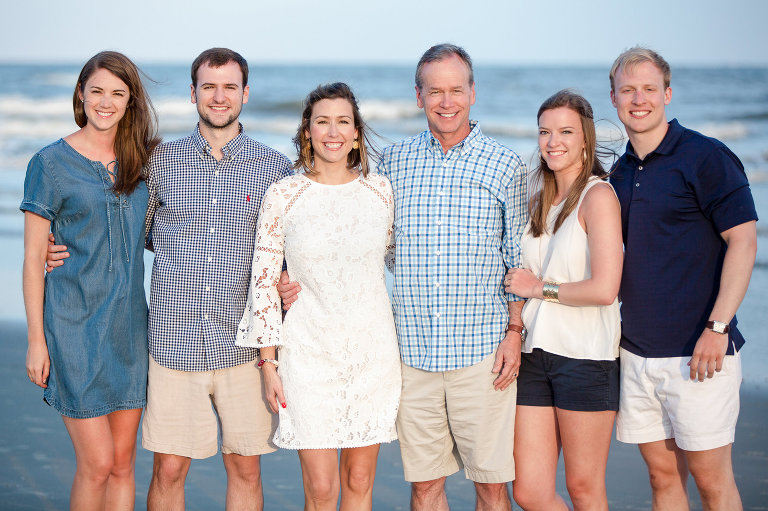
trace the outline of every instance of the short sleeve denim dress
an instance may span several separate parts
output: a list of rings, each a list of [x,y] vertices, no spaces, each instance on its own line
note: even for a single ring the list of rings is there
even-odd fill
[[[24,198],[20,208],[51,220],[53,233],[57,242],[67,245],[70,256],[63,265],[45,276],[44,331],[51,361],[48,387],[44,392],[44,400],[65,417],[87,418],[105,415],[114,411],[141,408],[145,405],[148,363],[147,340],[147,305],[144,290],[144,221],[148,199],[147,187],[142,180],[132,194],[114,194],[107,170],[102,163],[90,160],[74,150],[65,140],[61,139],[36,153],[29,163],[24,186]]]

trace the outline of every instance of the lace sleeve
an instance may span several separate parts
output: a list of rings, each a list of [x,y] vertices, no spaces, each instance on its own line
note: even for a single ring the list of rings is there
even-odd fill
[[[389,217],[389,224],[390,226],[387,232],[388,238],[385,254],[385,262],[387,269],[394,274],[395,258],[395,247],[396,249],[394,222],[394,199],[391,185],[388,179],[384,178],[385,184],[385,191],[384,195],[386,199],[385,202],[387,205]]]
[[[239,325],[236,341],[236,345],[253,347],[276,346],[281,344],[282,328],[281,302],[276,288],[281,272],[284,256],[283,212],[282,198],[275,184],[265,194],[258,220],[257,234],[253,257],[251,276],[246,307]]]

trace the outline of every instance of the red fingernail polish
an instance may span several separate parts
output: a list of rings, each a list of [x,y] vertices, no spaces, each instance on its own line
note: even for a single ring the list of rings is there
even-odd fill
[[[286,408],[286,403],[281,403],[282,407],[285,408]]]

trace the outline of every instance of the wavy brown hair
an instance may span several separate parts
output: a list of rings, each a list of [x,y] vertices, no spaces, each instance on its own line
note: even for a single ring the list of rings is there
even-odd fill
[[[592,107],[584,97],[568,89],[564,89],[556,93],[543,102],[537,113],[537,122],[545,111],[563,107],[571,109],[579,115],[585,142],[585,147],[582,160],[582,169],[565,199],[563,207],[554,224],[552,234],[557,231],[564,221],[577,205],[581,194],[591,176],[605,178],[608,174],[604,169],[597,155],[614,153],[605,149],[597,150],[596,133]],[[538,166],[533,177],[535,186],[541,184],[541,189],[532,196],[529,202],[530,230],[532,237],[538,237],[548,231],[547,216],[558,191],[553,171],[548,166],[540,153]]]
[[[81,128],[88,124],[83,102],[80,98],[85,92],[86,83],[93,73],[100,69],[107,70],[125,83],[129,90],[129,99],[125,114],[119,122],[114,143],[114,148],[118,166],[118,170],[113,187],[116,193],[132,193],[143,177],[143,169],[152,151],[160,142],[157,132],[157,116],[140,78],[140,72],[136,65],[125,55],[112,51],[103,51],[91,58],[81,70],[73,95],[73,105],[75,122]]]
[[[359,169],[365,178],[370,171],[369,157],[378,158],[379,154],[371,139],[373,132],[363,120],[357,101],[351,89],[346,83],[338,82],[329,84],[320,85],[308,94],[304,102],[304,109],[302,113],[302,119],[293,140],[298,156],[293,165],[294,170],[303,169],[309,173],[313,173],[314,151],[311,142],[306,134],[309,128],[313,108],[316,103],[324,99],[345,99],[352,105],[354,125],[358,132],[358,148],[351,150],[347,157],[347,169]]]

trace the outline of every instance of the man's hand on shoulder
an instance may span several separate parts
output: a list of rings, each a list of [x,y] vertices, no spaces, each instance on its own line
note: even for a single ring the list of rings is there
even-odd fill
[[[518,375],[521,359],[521,353],[522,339],[520,333],[513,331],[508,331],[505,337],[500,343],[496,350],[495,363],[492,372],[500,374],[494,381],[494,390],[505,390],[510,384],[514,382]]]
[[[729,336],[726,334],[717,333],[707,328],[703,332],[696,343],[692,357],[688,364],[690,367],[690,376],[691,380],[704,381],[705,378],[712,378],[716,372],[721,371],[729,340]]]

